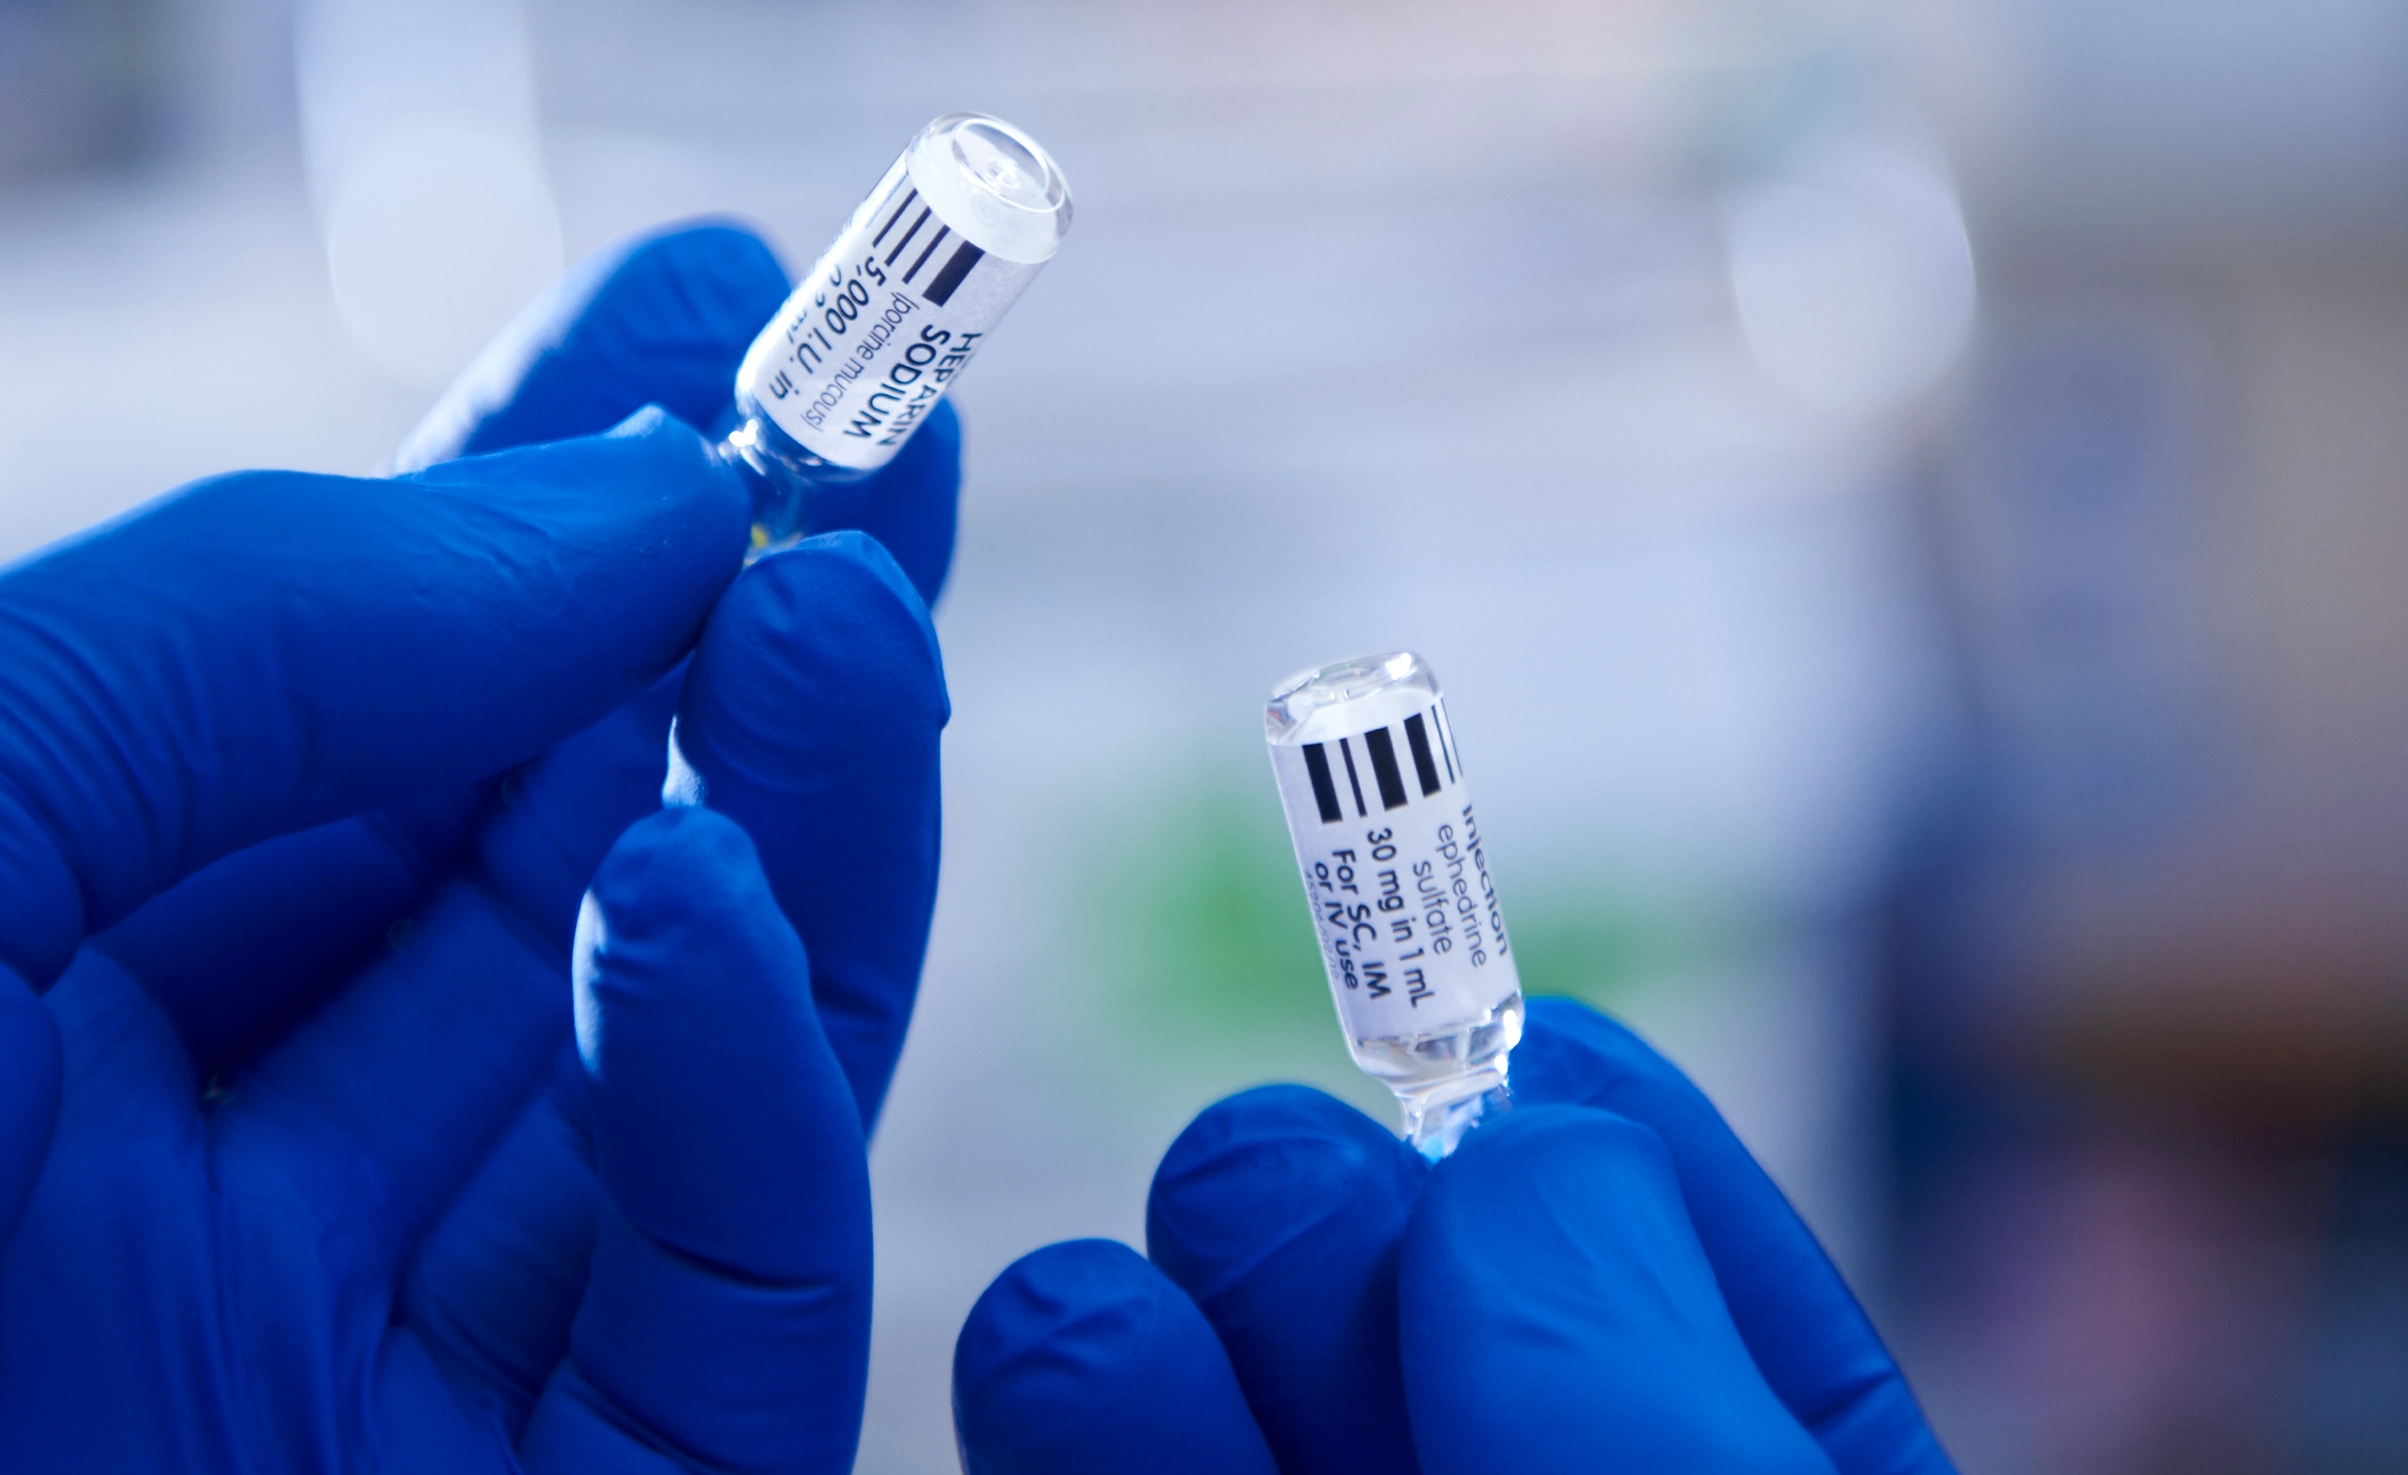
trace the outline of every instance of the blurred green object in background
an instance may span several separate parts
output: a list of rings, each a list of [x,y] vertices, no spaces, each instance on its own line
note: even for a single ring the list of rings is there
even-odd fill
[[[1204,1084],[1228,1075],[1230,1090],[1272,1079],[1301,1079],[1346,1098],[1384,1122],[1394,1111],[1387,1093],[1360,1075],[1346,1056],[1291,851],[1266,772],[1251,786],[1231,772],[1168,795],[1153,813],[1116,815],[1098,831],[1092,884],[1074,892],[1072,930],[1092,930],[1097,971],[1087,984],[1102,993],[1103,1017],[1140,1044],[1131,1054],[1153,1070]]]
[[[1268,778],[1249,785],[1232,772],[1172,793],[1151,812],[1119,815],[1098,830],[1091,883],[1075,890],[1066,929],[1093,937],[1093,978],[1105,1020],[1137,1037],[1147,1069],[1240,1087],[1271,1079],[1300,1079],[1348,1099],[1384,1123],[1393,1116],[1393,1101],[1354,1069],[1346,1054],[1293,857]],[[1536,877],[1531,900],[1508,913],[1507,930],[1526,986],[1532,993],[1570,996],[1617,1014],[1661,1012],[1667,994],[1717,993],[1717,982],[1776,939],[1776,928],[1734,906],[1650,901],[1618,895],[1601,879]]]

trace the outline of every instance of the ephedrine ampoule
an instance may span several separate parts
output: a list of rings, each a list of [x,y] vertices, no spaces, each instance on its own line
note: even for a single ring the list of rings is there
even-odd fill
[[[861,479],[891,461],[1061,242],[1072,216],[1070,190],[1058,166],[1031,137],[997,118],[957,112],[933,120],[910,143],[750,347],[735,384],[740,423],[722,451],[756,478],[755,549],[779,546],[807,529],[812,488]]]
[[[1437,678],[1415,654],[1397,651],[1303,672],[1278,685],[1269,698],[1265,724],[1273,767],[1321,943],[1333,997],[1354,1061],[1399,1097],[1407,1137],[1429,1158],[1446,1156],[1484,1113],[1504,1105],[1509,1053],[1521,1037],[1524,1000]]]

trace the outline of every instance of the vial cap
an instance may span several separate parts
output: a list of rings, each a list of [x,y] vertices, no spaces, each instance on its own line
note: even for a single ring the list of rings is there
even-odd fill
[[[1273,688],[1265,714],[1267,740],[1277,746],[1313,742],[1389,723],[1422,709],[1443,693],[1430,666],[1413,652],[1397,651],[1361,657],[1297,673]]]
[[[1008,261],[1032,264],[1048,261],[1056,252],[1073,216],[1067,180],[1051,157],[1027,134],[1000,119],[973,113],[954,113],[935,119],[914,140],[904,155],[911,181],[943,222],[984,251]]]

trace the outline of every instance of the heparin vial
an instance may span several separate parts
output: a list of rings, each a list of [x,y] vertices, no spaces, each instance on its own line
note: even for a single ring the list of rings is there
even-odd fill
[[[1070,192],[1058,165],[1031,138],[1005,122],[978,114],[955,112],[932,121],[914,138],[750,348],[739,370],[735,391],[740,423],[722,452],[757,476],[755,549],[779,546],[806,530],[811,488],[863,478],[892,459],[1046,261],[1055,254],[1072,218]]]
[[[1394,1090],[1403,1109],[1405,1134],[1426,1157],[1443,1158],[1484,1113],[1504,1105],[1509,1053],[1521,1037],[1524,1002],[1477,823],[1437,680],[1428,666],[1410,652],[1396,652],[1298,673],[1272,691],[1265,716],[1271,758],[1341,1024],[1356,1064]]]

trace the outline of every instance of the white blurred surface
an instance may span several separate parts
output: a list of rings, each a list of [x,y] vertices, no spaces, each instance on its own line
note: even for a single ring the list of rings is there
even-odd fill
[[[336,311],[358,347],[381,367],[419,388],[441,388],[562,266],[561,228],[540,154],[532,61],[524,14],[516,0],[420,0],[397,6],[376,0],[303,0],[296,12],[294,46],[302,152],[319,212]]]

